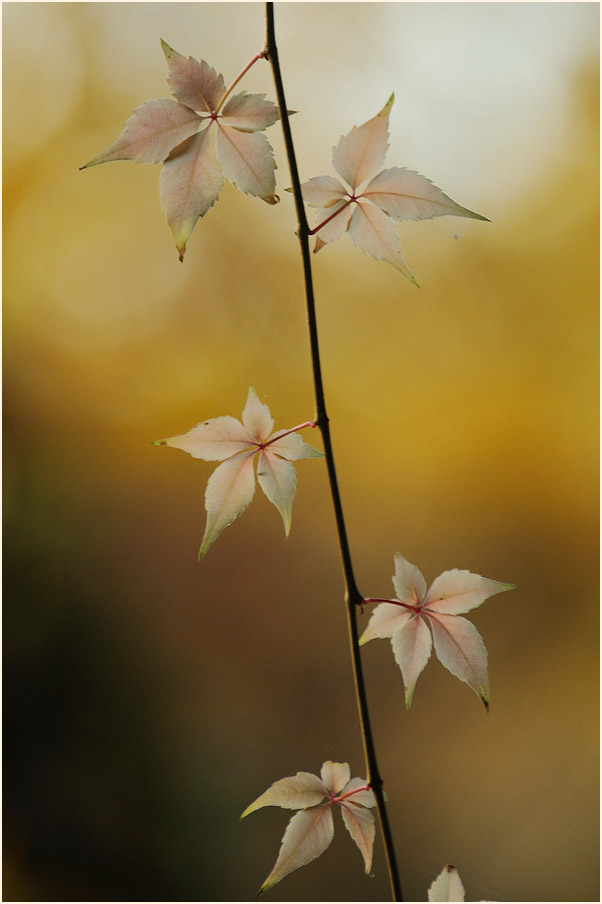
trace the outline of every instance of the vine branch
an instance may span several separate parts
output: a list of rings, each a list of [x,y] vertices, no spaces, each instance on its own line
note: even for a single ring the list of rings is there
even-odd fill
[[[298,225],[297,233],[301,251],[316,407],[315,421],[321,432],[335,517],[345,585],[345,599],[355,688],[368,782],[374,792],[387,862],[393,901],[403,901],[401,885],[383,791],[383,782],[378,769],[360,653],[357,620],[357,607],[362,605],[363,599],[356,584],[338,483],[325,399],[319,348],[318,333],[309,241],[311,231],[308,225],[301,190],[301,186],[285,97],[276,41],[273,2],[266,2],[266,45],[263,56],[271,62],[291,179]]]

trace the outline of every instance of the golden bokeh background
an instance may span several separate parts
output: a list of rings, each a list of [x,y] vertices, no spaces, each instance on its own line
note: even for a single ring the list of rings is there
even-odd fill
[[[271,128],[282,203],[273,209],[226,186],[216,207],[197,225],[182,266],[157,203],[157,168],[118,163],[79,173],[77,168],[114,140],[135,105],[168,94],[159,39],[218,68],[230,80],[263,44],[263,7],[254,3],[4,3],[5,751],[4,900],[251,900],[275,860],[288,814],[267,808],[239,823],[239,813],[273,781],[298,770],[317,771],[326,758],[350,762],[353,776],[364,772],[352,687],[335,530],[323,463],[302,460],[291,535],[285,543],[279,513],[260,495],[199,564],[195,558],[204,527],[203,490],[213,466],[150,443],[211,416],[240,415],[249,384],[269,403],[279,429],[313,416],[313,397],[294,213],[281,136]],[[415,168],[491,223],[449,218],[399,226],[405,256],[422,289],[341,240],[314,259],[327,402],[358,584],[366,596],[389,596],[395,551],[421,567],[428,581],[447,568],[462,567],[519,586],[473,612],[489,652],[492,704],[487,717],[475,695],[433,660],[421,676],[410,713],[404,710],[402,679],[385,640],[363,648],[374,726],[406,898],[419,901],[446,862],[457,864],[470,900],[598,900],[598,380],[598,3],[285,3],[276,5],[278,40],[302,179],[331,172],[331,149],[342,133],[374,116],[394,89],[388,164]],[[387,900],[389,887],[379,840],[371,880],[363,875],[361,859],[339,820],[328,853],[269,892],[270,900]],[[269,67],[259,62],[242,87],[275,97]]]

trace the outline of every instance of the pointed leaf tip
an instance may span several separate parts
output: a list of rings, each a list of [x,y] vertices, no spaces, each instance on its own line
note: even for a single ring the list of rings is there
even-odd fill
[[[160,39],[161,48],[169,61],[170,58],[175,52],[172,47],[166,43],[163,39]]]

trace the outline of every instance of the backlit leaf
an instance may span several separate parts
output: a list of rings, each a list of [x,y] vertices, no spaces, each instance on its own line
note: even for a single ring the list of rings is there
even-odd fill
[[[162,40],[161,45],[168,64],[168,76],[167,80],[172,93],[180,103],[199,113],[209,113],[215,110],[227,90],[222,75],[218,73],[203,60],[198,61],[191,57],[183,57]]]
[[[326,805],[321,805],[302,810],[292,817],[284,834],[278,858],[273,870],[263,884],[260,890],[260,894],[266,891],[293,871],[311,862],[323,853],[331,843],[334,832],[333,818],[330,806]]]
[[[84,165],[81,169],[117,160],[130,160],[145,164],[156,164],[164,161],[172,150],[188,138],[198,132],[201,122],[194,112],[172,100],[162,99],[149,101],[136,108],[118,139],[102,153]]]
[[[241,820],[253,812],[266,806],[278,806],[288,809],[301,809],[318,805],[327,795],[327,790],[322,782],[316,775],[305,772],[298,772],[297,774],[277,781],[265,792],[259,797],[242,813]]]
[[[429,889],[428,896],[429,902],[464,902],[465,898],[465,891],[457,871],[454,866],[448,865],[443,870],[439,876],[434,880]]]
[[[393,603],[381,602],[373,611],[368,625],[359,642],[361,646],[373,639],[380,638],[389,638],[402,628],[413,615],[412,611]]]
[[[443,665],[453,674],[461,680],[469,684],[482,700],[487,710],[489,707],[489,684],[487,670],[487,652],[481,637],[474,625],[462,616],[450,615],[430,615],[430,622],[432,627],[436,654]]]
[[[358,248],[374,258],[388,262],[401,272],[412,282],[417,283],[408,268],[402,253],[398,235],[389,217],[378,208],[367,204],[357,204],[352,215],[348,228],[349,237]]]
[[[431,633],[422,618],[418,614],[413,614],[394,635],[391,640],[395,659],[402,672],[406,692],[405,697],[407,709],[411,706],[416,682],[427,663],[431,653],[432,645]]]
[[[306,458],[323,457],[322,453],[305,443],[296,431],[317,424],[308,421],[288,430],[280,430],[272,435],[273,420],[268,406],[261,402],[251,385],[242,414],[242,422],[230,415],[205,420],[187,432],[154,443],[180,449],[199,459],[224,462],[214,472],[208,482],[205,495],[207,513],[207,524],[200,552],[202,558],[223,529],[242,513],[254,496],[255,478],[253,467],[254,458],[258,455],[258,478],[265,495],[280,511],[287,536],[290,529],[292,505],[297,485],[296,473],[291,461]]]
[[[395,573],[393,577],[393,582],[398,599],[406,604],[414,606],[422,602],[426,594],[426,582],[422,574],[417,567],[409,562],[398,552],[395,556]]]
[[[333,177],[327,176],[315,177],[306,182],[301,185],[301,189],[304,201],[313,207],[328,209],[339,202],[347,196],[347,191],[339,181]]]
[[[248,432],[242,424],[236,418],[229,416],[222,416],[205,421],[197,425],[186,433],[155,442],[156,445],[165,445],[180,449],[188,453],[194,458],[210,461],[222,461],[249,447],[250,443]]]
[[[323,453],[315,449],[304,441],[298,433],[288,433],[287,435],[280,438],[271,438],[269,448],[273,452],[274,452],[290,461],[298,460],[308,458],[323,457]],[[278,431],[273,436],[278,437]]]
[[[352,792],[351,800],[356,804],[360,804],[365,807],[371,808],[377,805],[376,799],[373,791],[366,787],[366,781],[361,778],[354,778],[347,782],[341,791],[340,797],[343,797]]]
[[[392,217],[401,220],[418,220],[450,215],[486,220],[486,218],[459,205],[447,196],[428,179],[416,172],[405,168],[392,168],[383,171],[370,181],[363,191],[361,196],[375,204]]]
[[[476,628],[468,620],[455,613],[470,611],[492,595],[515,588],[515,585],[490,580],[469,572],[455,569],[442,573],[427,592],[424,578],[419,570],[399,553],[395,555],[395,573],[393,580],[399,601],[364,599],[365,603],[378,602],[358,643],[362,644],[377,638],[391,638],[394,657],[402,672],[406,693],[406,706],[411,706],[416,681],[430,658],[433,640],[437,657],[450,672],[473,688],[488,709],[489,703],[489,690],[486,649]]]
[[[319,210],[316,219],[316,226],[330,218],[320,230],[316,236],[316,244],[314,248],[314,253],[320,250],[323,246],[336,240],[346,233],[350,220],[354,211],[355,207],[348,202],[343,200],[331,207]]]
[[[508,590],[515,589],[515,585],[503,583],[488,579],[464,570],[453,569],[442,573],[433,583],[429,590],[424,602],[426,607],[438,613],[451,614],[458,614],[467,612],[479,606],[486,600],[494,595]]]
[[[223,530],[233,522],[245,510],[252,500],[255,488],[255,479],[253,469],[253,461],[255,450],[248,452],[244,452],[223,462],[213,473],[208,481],[205,496],[205,502],[207,513],[207,523],[198,558],[203,557]]]
[[[260,401],[254,387],[250,386],[246,403],[242,413],[242,421],[250,439],[256,443],[262,443],[266,441],[272,432],[274,423],[268,406]]]
[[[372,863],[373,847],[375,836],[375,830],[374,817],[370,810],[352,801],[346,801],[341,806],[342,818],[347,829],[360,850],[364,859],[366,875],[370,873]]]
[[[271,102],[264,99],[266,95],[260,94],[248,94],[244,92],[229,99],[225,105],[220,120],[222,126],[229,126],[238,130],[249,132],[263,130],[271,125],[280,117],[277,106]]]
[[[297,481],[295,468],[290,462],[270,452],[271,446],[260,453],[257,470],[258,481],[268,499],[277,507],[283,519],[286,537],[288,537],[291,522],[292,504],[296,493]]]
[[[314,177],[301,185],[304,202],[318,209],[312,233],[316,235],[315,252],[347,233],[357,247],[374,258],[388,262],[417,286],[402,254],[397,233],[388,219],[413,220],[450,215],[486,220],[486,218],[457,204],[427,179],[414,171],[403,168],[391,168],[381,171],[387,150],[389,115],[394,98],[393,94],[378,115],[341,137],[333,152],[334,167],[349,188],[331,176]]]
[[[220,196],[224,174],[230,182],[245,193],[257,196],[272,205],[278,201],[275,191],[275,164],[271,147],[262,132],[278,118],[278,108],[261,95],[242,92],[226,101],[228,94],[223,77],[204,61],[182,56],[162,40],[161,45],[168,63],[168,83],[175,99],[152,100],[137,108],[116,142],[81,168],[85,168],[115,160],[134,160],[141,163],[164,163],[160,181],[161,205],[174,237],[181,262],[184,256],[188,239],[198,220],[208,212]]]
[[[321,768],[321,776],[324,784],[332,794],[338,794],[347,784],[350,780],[350,766],[346,763],[338,763],[331,761],[326,761]]]
[[[342,810],[343,821],[362,854],[367,873],[370,869],[375,832],[374,821],[369,809],[377,805],[375,795],[364,779],[358,778],[350,779],[350,769],[347,763],[327,761],[322,765],[321,779],[314,775],[303,772],[276,782],[243,812],[241,819],[263,806],[277,805],[287,809],[304,808],[289,821],[274,868],[264,883],[259,893],[266,891],[291,872],[315,859],[328,847],[332,839],[334,830],[332,808],[339,805]]]
[[[218,123],[216,143],[216,153],[225,175],[232,184],[245,193],[260,197],[271,205],[277,203],[278,199],[275,193],[275,164],[271,147],[264,135],[259,132],[243,132],[236,129],[223,127]]]
[[[389,115],[394,98],[392,94],[383,109],[373,118],[359,127],[353,127],[349,133],[341,138],[333,152],[333,161],[335,168],[339,174],[354,190],[381,167],[384,161],[387,149]]]
[[[188,239],[198,219],[206,214],[217,200],[221,191],[223,180],[221,168],[215,156],[215,150],[210,132],[206,127],[201,133],[191,138],[187,144],[179,146],[164,164],[160,177],[160,194],[161,206],[172,232],[182,261]]]

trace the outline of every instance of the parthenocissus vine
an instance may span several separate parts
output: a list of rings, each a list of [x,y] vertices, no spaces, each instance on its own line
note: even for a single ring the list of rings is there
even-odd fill
[[[395,599],[363,598],[356,586],[338,485],[321,371],[309,238],[316,235],[314,253],[346,234],[356,247],[372,257],[389,263],[417,286],[404,258],[394,221],[427,219],[449,215],[485,220],[483,216],[457,204],[421,174],[407,168],[385,167],[393,93],[378,114],[341,137],[333,150],[333,165],[339,177],[321,176],[300,182],[275,37],[273,4],[266,3],[266,48],[254,55],[227,89],[224,78],[205,61],[183,56],[161,41],[168,67],[168,83],[174,99],[149,100],[135,109],[118,139],[81,169],[117,160],[162,164],[159,182],[160,202],[182,261],[194,226],[218,201],[225,181],[273,206],[277,202],[274,154],[264,131],[280,119],[292,183],[303,269],[316,407],[315,418],[275,432],[270,410],[250,387],[241,420],[228,415],[206,419],[184,433],[156,442],[186,451],[198,459],[221,462],[209,478],[205,495],[207,521],[199,556],[203,557],[224,529],[246,509],[254,496],[256,481],[281,514],[288,537],[297,482],[294,460],[325,457],[342,561],[354,683],[366,764],[366,778],[352,778],[347,763],[324,762],[320,777],[304,771],[276,782],[243,812],[243,817],[267,805],[298,811],[288,823],[275,866],[259,891],[265,892],[290,873],[315,859],[329,847],[334,833],[333,809],[339,809],[345,826],[362,855],[366,873],[370,874],[376,829],[374,809],[381,828],[393,900],[402,900],[400,880],[371,727],[359,645],[376,638],[389,638],[405,684],[407,708],[411,704],[416,682],[430,657],[432,646],[443,665],[468,685],[489,705],[487,654],[478,630],[461,616],[492,596],[515,586],[456,569],[443,572],[427,590],[423,575],[399,553],[395,558]],[[262,59],[270,62],[277,94],[277,105],[261,94],[231,93],[254,64]],[[455,868],[447,865],[430,887],[429,901],[464,901],[464,890]],[[324,446],[324,454],[305,442],[298,431],[318,427]],[[360,640],[357,625],[357,609],[378,602]],[[304,203],[317,210],[313,229],[305,219]]]

